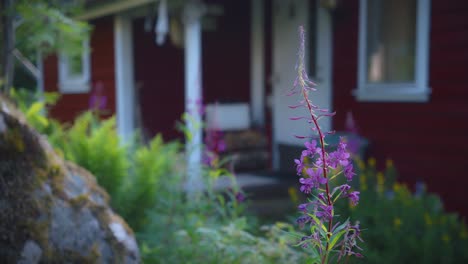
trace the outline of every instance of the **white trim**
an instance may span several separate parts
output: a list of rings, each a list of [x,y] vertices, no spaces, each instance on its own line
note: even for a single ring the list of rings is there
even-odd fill
[[[358,101],[386,101],[393,102],[397,101],[406,102],[428,102],[430,95],[430,89],[428,85],[429,59],[429,50],[430,12],[431,0],[418,0],[417,5],[415,56],[415,79],[414,83],[374,84],[368,84],[366,76],[367,67],[366,58],[367,32],[366,28],[367,22],[367,4],[368,0],[360,0],[359,19],[359,35],[358,58],[358,88],[353,92]]]
[[[428,82],[429,78],[429,56],[430,28],[431,0],[419,0],[417,7],[417,24],[416,55],[417,59],[415,67],[416,79],[416,84],[419,89],[418,90],[419,93],[424,93],[428,95],[430,94],[430,90]]]
[[[316,44],[316,61],[315,65],[317,66],[315,77],[317,78],[319,91],[323,87],[327,88],[329,92],[327,100],[328,102],[329,110],[332,111],[333,103],[333,85],[332,74],[333,50],[332,46],[333,42],[332,33],[332,19],[329,10],[321,6],[320,1],[316,1],[317,14],[316,33],[317,37]],[[332,129],[332,118],[325,118],[319,121],[320,126],[326,130],[331,131]]]
[[[101,6],[88,10],[82,14],[76,17],[76,19],[83,20],[89,20],[107,15],[118,13],[123,11],[143,5],[155,2],[158,0],[124,0],[122,1],[116,2]]]
[[[128,142],[134,131],[134,124],[135,120],[134,109],[134,93],[135,89],[134,85],[133,46],[133,41],[132,24],[131,19],[121,14],[119,14],[114,17],[114,43],[115,51],[114,55],[115,61],[116,100],[117,123],[118,131],[124,142]]]
[[[91,67],[91,55],[89,45],[89,39],[83,40],[83,49],[81,57],[82,69],[82,74],[76,75],[72,75],[69,71],[69,56],[63,54],[59,54],[58,58],[59,84],[59,91],[63,94],[67,94],[86,93],[90,91]]]
[[[264,0],[251,0],[251,54],[250,58],[251,62],[251,66],[250,89],[251,101],[252,123],[259,126],[263,127],[265,122],[265,89],[264,91],[265,84],[264,75],[265,71],[264,58]]]

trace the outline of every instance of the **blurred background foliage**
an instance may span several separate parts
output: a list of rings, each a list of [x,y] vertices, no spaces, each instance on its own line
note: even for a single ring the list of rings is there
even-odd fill
[[[424,183],[418,183],[413,192],[405,185],[397,181],[397,171],[391,160],[386,160],[386,167],[383,172],[376,169],[376,159],[370,158],[367,163],[356,158],[357,170],[357,176],[353,184],[360,192],[360,200],[359,205],[355,207],[345,203],[340,204],[336,211],[343,215],[360,221],[362,230],[364,261],[366,263],[468,263],[468,234],[466,225],[456,214],[445,212],[439,196],[427,192]],[[352,263],[361,261],[354,259]]]

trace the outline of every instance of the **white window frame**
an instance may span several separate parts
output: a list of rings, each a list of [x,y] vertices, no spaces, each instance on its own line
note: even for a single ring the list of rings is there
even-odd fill
[[[91,66],[90,63],[91,57],[89,45],[89,40],[83,40],[83,49],[81,58],[82,60],[83,70],[82,74],[74,75],[69,72],[68,56],[64,54],[59,54],[59,91],[65,94],[82,93],[86,93],[90,91]]]
[[[408,83],[382,83],[376,84],[367,82],[367,62],[366,58],[367,42],[367,5],[369,0],[360,0],[359,19],[358,68],[358,86],[354,93],[358,101],[418,102],[425,102],[429,101],[430,89],[428,84],[429,60],[429,52],[430,12],[430,0],[417,0],[416,36],[415,69],[415,78],[414,82]]]

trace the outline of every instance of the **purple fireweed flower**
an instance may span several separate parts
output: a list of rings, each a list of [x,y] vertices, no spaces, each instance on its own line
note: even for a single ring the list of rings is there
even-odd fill
[[[338,187],[340,191],[340,192],[345,193],[347,193],[350,189],[351,188],[348,184],[344,184]]]
[[[304,144],[305,148],[301,153],[300,158],[294,160],[299,179],[301,192],[309,194],[315,191],[312,199],[307,203],[299,204],[298,209],[303,215],[296,220],[301,229],[308,223],[320,228],[316,229],[312,228],[309,236],[303,236],[300,244],[304,247],[313,246],[321,256],[322,262],[326,262],[327,256],[341,247],[340,255],[356,255],[360,254],[353,251],[356,247],[356,241],[359,237],[358,225],[354,227],[350,225],[348,220],[345,225],[341,225],[340,230],[346,228],[346,234],[333,244],[328,243],[339,231],[335,230],[337,223],[332,229],[334,214],[334,203],[339,197],[347,199],[355,206],[359,201],[359,191],[350,192],[351,186],[346,184],[336,187],[330,192],[329,181],[342,173],[347,180],[351,181],[354,175],[350,152],[347,149],[347,142],[342,137],[335,151],[328,151],[326,147],[325,136],[332,133],[331,131],[323,131],[319,124],[319,119],[334,116],[334,112],[321,108],[313,103],[310,98],[312,93],[317,90],[314,82],[310,80],[305,69],[305,44],[304,27],[299,28],[300,45],[298,56],[298,61],[296,66],[297,74],[293,87],[286,95],[291,96],[299,93],[301,98],[297,105],[293,104],[288,108],[302,110],[298,108],[307,109],[307,115],[301,113],[289,119],[296,121],[306,121],[314,135],[294,135],[299,139],[308,139]],[[339,190],[339,195],[333,195]],[[325,231],[316,232],[320,229]]]
[[[242,192],[238,192],[235,194],[235,198],[238,203],[241,203],[245,201],[245,196]]]
[[[322,174],[322,170],[319,169],[309,168],[306,170],[306,174],[314,181],[315,185],[315,187],[319,187],[321,183],[322,184],[326,184],[327,182],[327,178],[324,178]]]
[[[306,224],[312,220],[311,216],[303,215],[301,216],[300,217],[296,219],[296,223],[298,224],[301,229],[304,228],[305,224]]]
[[[90,96],[89,101],[89,109],[94,110],[101,111],[106,109],[107,101],[107,97],[105,94],[104,90],[104,86],[102,82],[97,82]]]
[[[202,163],[207,166],[213,166],[213,164],[217,157],[212,153],[206,150],[202,157]]]
[[[223,132],[216,128],[212,128],[214,129],[208,129],[205,137],[205,141],[206,149],[213,152],[218,153],[220,153],[226,150],[226,144],[223,138],[224,135]]]
[[[105,110],[107,104],[107,100],[106,96],[101,95],[103,96],[93,94],[93,95],[90,96],[89,103],[89,109],[96,110]]]
[[[304,213],[307,213],[307,208],[310,203],[303,203],[302,205],[301,203],[298,207],[298,210]]]
[[[364,256],[360,253],[353,250],[356,249],[363,251],[361,250],[363,249],[356,245],[358,241],[364,242],[360,236],[361,232],[359,222],[354,225],[348,224],[346,228],[347,231],[344,235],[343,242],[342,240],[341,246],[342,244],[342,249],[339,254],[338,260],[339,260],[344,256],[349,256],[353,255],[357,257],[362,257]]]
[[[313,154],[319,153],[320,149],[318,148],[317,147],[317,142],[316,140],[312,140],[311,142],[306,141],[304,144],[306,148],[306,150],[305,150],[308,154],[309,155],[315,155]]]
[[[206,111],[206,108],[204,104],[203,103],[203,99],[201,98],[199,98],[194,100],[192,99],[188,99],[187,103],[189,104],[189,107],[187,111],[189,114],[194,116],[198,115],[202,116],[205,115]]]
[[[349,193],[348,196],[352,205],[355,206],[357,205],[359,200],[359,196],[360,192],[359,191],[356,191]]]
[[[325,194],[322,192],[320,192],[317,196],[319,200],[325,203],[327,202],[326,197],[325,199]]]
[[[308,243],[307,240],[311,240],[312,238],[312,236],[303,236],[301,239],[302,244],[301,246],[302,248],[306,248],[308,247]]]
[[[344,169],[343,174],[344,172],[344,175],[348,181],[352,181],[354,175],[357,175],[354,172],[353,168],[353,164],[351,163],[349,163]]]
[[[327,182],[327,178],[323,177],[320,169],[309,168],[307,169],[306,170],[306,174],[310,177],[306,178],[300,178],[299,182],[302,184],[300,190],[305,193],[311,193],[312,188],[317,188],[321,185],[326,184]]]
[[[347,152],[346,147],[347,144],[344,141],[343,137],[341,137],[340,140],[337,150],[329,154],[329,160],[328,165],[334,169],[338,167],[338,165],[342,166],[346,166],[350,163],[349,158],[350,160],[350,154]]]
[[[347,148],[351,154],[356,155],[358,155],[360,150],[363,143],[362,139],[359,136],[355,135],[350,135],[352,136],[348,136],[348,146]]]
[[[357,125],[353,115],[352,112],[348,111],[346,115],[345,128],[348,131],[352,133],[357,134],[359,133],[359,129]]]
[[[326,205],[320,204],[317,209],[315,215],[316,213],[317,218],[322,220],[328,222],[333,218],[333,205]]]
[[[311,193],[312,189],[315,185],[315,184],[312,178],[300,178],[299,182],[302,184],[300,188],[300,191],[307,194],[310,193]]]
[[[203,105],[203,100],[200,98],[198,98],[195,100],[195,104],[196,110],[200,115],[204,115],[206,112],[206,108],[204,104]]]
[[[301,175],[304,168],[303,160],[302,156],[300,160],[299,159],[295,159],[294,161],[296,165],[296,167],[297,175]]]
[[[350,192],[351,186],[347,185],[349,184],[344,184],[339,186],[338,186],[333,189],[332,196],[338,191],[337,197],[348,198],[349,198],[351,202],[353,205],[357,205],[357,204],[359,200],[359,192],[357,191]]]

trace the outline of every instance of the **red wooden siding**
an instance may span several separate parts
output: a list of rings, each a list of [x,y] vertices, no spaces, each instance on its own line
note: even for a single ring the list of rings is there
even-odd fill
[[[226,1],[215,0],[205,1],[211,3],[222,4],[223,8],[223,14],[215,17],[216,25],[216,30],[213,31],[207,30],[203,32],[202,46],[203,62],[203,92],[205,103],[212,103],[216,101],[225,102],[250,102],[250,33],[251,29],[250,14],[250,1],[246,0]]]
[[[351,93],[357,86],[358,0],[340,2],[342,6],[334,15],[333,78],[334,89],[333,96],[335,110],[339,113],[334,120],[334,127],[338,130],[343,129],[346,111],[352,111],[363,135],[370,139],[372,146],[369,152],[382,164],[387,157],[393,159],[402,179],[412,185],[419,180],[427,183],[429,191],[440,193],[448,210],[456,210],[468,217],[467,201],[464,195],[468,179],[468,35],[468,1],[449,0],[451,1],[433,0],[431,10],[430,55],[430,75],[429,84],[432,90],[429,103],[385,103],[357,102]]]
[[[93,88],[100,81],[103,85],[104,90],[103,94],[107,97],[106,113],[110,115],[115,112],[115,85],[114,70],[113,17],[105,17],[91,22],[93,29],[90,41],[91,53],[91,83]],[[57,104],[51,110],[51,116],[63,122],[70,122],[79,114],[88,109],[89,105],[89,100],[92,90],[90,93],[72,94],[63,94]],[[51,91],[58,92],[58,67],[57,56],[49,56],[44,63],[44,82],[45,90],[51,92]]]
[[[153,29],[149,32],[145,32],[144,27],[144,18],[133,21],[135,79],[140,103],[139,105],[142,118],[142,130],[145,136],[152,137],[158,133],[162,133],[165,140],[171,140],[182,136],[176,129],[176,121],[179,120],[184,110],[185,99],[184,90],[184,48],[174,46],[168,36],[163,46],[158,46],[155,42],[155,35]]]

